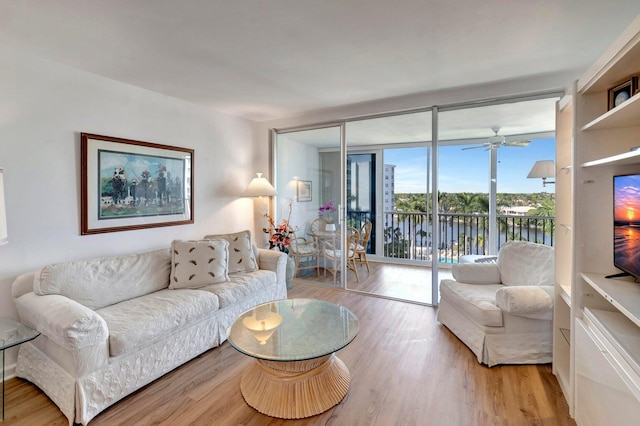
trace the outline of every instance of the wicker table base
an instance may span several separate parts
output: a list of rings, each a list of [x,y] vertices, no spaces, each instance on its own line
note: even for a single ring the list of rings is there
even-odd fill
[[[241,380],[241,392],[247,403],[261,413],[273,417],[287,419],[298,419],[317,415],[338,404],[344,397],[348,390],[350,382],[350,373],[344,364],[334,353],[326,356],[305,361],[280,362],[260,360],[256,360],[244,374]]]

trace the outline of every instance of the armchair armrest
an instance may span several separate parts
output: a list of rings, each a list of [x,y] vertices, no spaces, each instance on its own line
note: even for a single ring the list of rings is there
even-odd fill
[[[553,317],[553,286],[506,286],[496,291],[496,303],[499,308],[512,315],[535,319],[546,320],[551,320]]]
[[[459,282],[470,284],[500,284],[501,280],[500,273],[496,263],[473,263],[471,264],[454,264],[452,268],[452,274],[454,279]]]

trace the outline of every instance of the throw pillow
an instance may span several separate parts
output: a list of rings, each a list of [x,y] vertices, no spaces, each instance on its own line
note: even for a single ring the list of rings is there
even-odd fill
[[[207,239],[196,241],[186,241],[176,240],[172,242],[172,251],[171,275],[169,288],[173,289],[186,288],[195,288],[207,285],[229,281],[228,272],[228,242],[223,239]]]
[[[246,230],[238,233],[214,235],[206,235],[204,239],[223,239],[228,241],[229,245],[228,249],[229,255],[228,270],[229,274],[244,272],[252,272],[258,270],[258,265],[254,254],[250,231]]]

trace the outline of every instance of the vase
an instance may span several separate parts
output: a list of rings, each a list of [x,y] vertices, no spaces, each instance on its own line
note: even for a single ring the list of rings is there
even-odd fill
[[[336,230],[336,225],[333,223],[327,223],[325,227],[325,230],[329,232],[335,232]]]
[[[286,285],[287,289],[291,289],[294,276],[295,272],[295,262],[292,257],[287,256],[286,272],[285,277]]]

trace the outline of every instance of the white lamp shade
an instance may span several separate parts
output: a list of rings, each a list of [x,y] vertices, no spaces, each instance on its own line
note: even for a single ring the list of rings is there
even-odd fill
[[[555,166],[553,160],[541,160],[536,162],[527,176],[527,178],[551,178],[555,176]]]
[[[4,170],[0,167],[0,245],[8,243],[8,234],[6,216],[5,200],[4,191]]]
[[[278,194],[277,193],[274,187],[269,183],[267,179],[262,177],[262,173],[257,173],[257,177],[253,178],[249,185],[245,191],[243,196],[250,197],[274,196]]]

